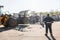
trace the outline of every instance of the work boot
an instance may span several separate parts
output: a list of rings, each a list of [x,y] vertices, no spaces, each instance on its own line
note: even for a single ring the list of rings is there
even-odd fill
[[[47,34],[44,35],[47,36]]]
[[[51,36],[54,36],[52,35],[54,34],[50,33]]]

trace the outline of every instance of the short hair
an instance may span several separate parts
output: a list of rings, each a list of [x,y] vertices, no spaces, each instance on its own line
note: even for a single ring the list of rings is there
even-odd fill
[[[46,15],[49,16],[49,14]]]

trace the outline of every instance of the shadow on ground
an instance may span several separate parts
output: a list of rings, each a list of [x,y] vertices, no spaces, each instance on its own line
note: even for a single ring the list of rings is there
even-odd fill
[[[26,27],[28,26],[26,25],[18,25],[20,26],[10,27],[0,27],[0,32],[6,31],[12,29],[16,30],[16,28],[19,28],[17,29],[19,32],[21,28],[22,30]]]
[[[0,32],[6,31],[14,28],[15,27],[1,27],[0,30]]]
[[[45,35],[48,40],[56,40],[54,36],[52,35],[51,34],[51,38],[47,35]]]

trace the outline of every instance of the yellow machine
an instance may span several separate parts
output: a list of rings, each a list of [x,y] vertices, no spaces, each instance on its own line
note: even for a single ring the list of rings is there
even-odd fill
[[[0,16],[0,25],[4,25],[5,27],[9,26],[10,27],[11,26],[12,27],[17,25],[17,21],[16,20],[9,17],[9,15],[5,14],[7,15]]]

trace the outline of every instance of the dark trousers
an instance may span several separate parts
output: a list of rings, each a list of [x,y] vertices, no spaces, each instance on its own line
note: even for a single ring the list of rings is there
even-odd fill
[[[52,33],[52,29],[51,24],[47,24],[46,27],[46,35],[48,32],[48,28],[51,35]]]

